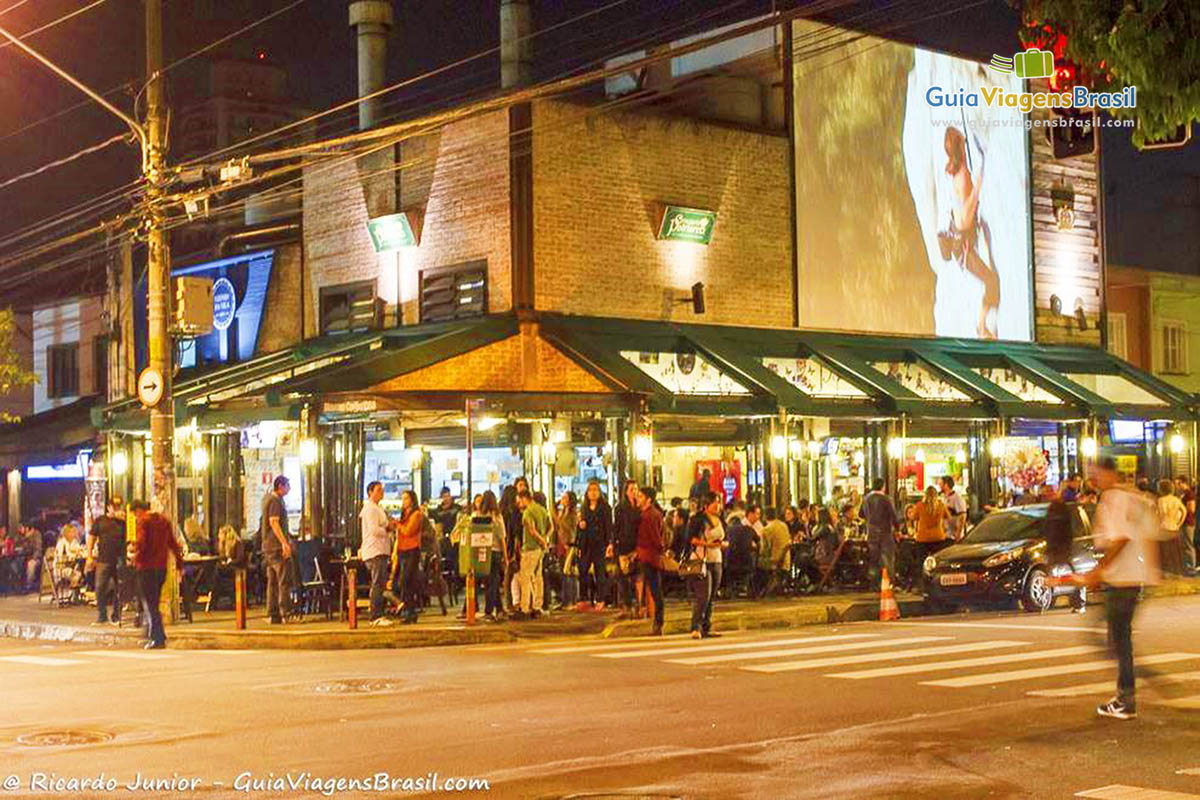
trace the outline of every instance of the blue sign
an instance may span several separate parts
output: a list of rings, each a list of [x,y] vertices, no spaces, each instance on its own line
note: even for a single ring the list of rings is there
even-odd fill
[[[220,332],[228,329],[233,321],[237,307],[236,293],[232,281],[222,276],[213,283],[213,327]]]

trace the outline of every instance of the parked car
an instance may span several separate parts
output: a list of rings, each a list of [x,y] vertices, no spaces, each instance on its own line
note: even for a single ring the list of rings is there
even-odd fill
[[[1046,527],[1049,504],[1037,504],[998,511],[983,518],[961,541],[928,557],[922,566],[926,581],[926,602],[932,609],[950,609],[964,605],[1010,605],[1015,602],[1028,611],[1043,611],[1051,608],[1057,598],[1067,596],[1073,607],[1081,609],[1086,602],[1086,589],[1072,584],[1056,585],[1048,578],[1067,574],[1071,569],[1080,575],[1089,572],[1097,566],[1098,556],[1091,539],[1091,522],[1083,507],[1070,502],[1067,507],[1071,527],[1070,570],[1064,565],[1050,566],[1046,560]]]

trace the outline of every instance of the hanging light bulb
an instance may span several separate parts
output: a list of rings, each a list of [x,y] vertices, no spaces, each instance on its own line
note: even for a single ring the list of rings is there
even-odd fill
[[[202,472],[209,466],[209,452],[203,447],[196,446],[192,449],[190,462],[194,472]]]
[[[128,458],[124,451],[119,450],[112,455],[111,464],[112,472],[114,476],[121,476],[128,470]]]
[[[1177,432],[1172,434],[1169,440],[1169,445],[1170,451],[1174,454],[1180,454],[1185,448],[1185,441],[1183,436]]]
[[[1082,455],[1087,458],[1094,458],[1097,454],[1098,450],[1098,446],[1095,438],[1089,436],[1083,438],[1080,442],[1079,450]]]
[[[888,456],[893,459],[899,459],[902,457],[904,450],[904,443],[902,438],[892,438],[888,440],[887,449]]]
[[[994,458],[999,458],[1003,456],[1005,451],[1005,442],[1003,438],[997,437],[990,440],[989,445],[989,453]]]
[[[648,461],[651,459],[653,448],[652,438],[647,434],[639,434],[634,437],[634,445],[633,447],[635,459],[642,461]]]

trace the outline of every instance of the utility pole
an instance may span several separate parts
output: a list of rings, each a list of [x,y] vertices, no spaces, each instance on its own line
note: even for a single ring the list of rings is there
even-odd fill
[[[149,409],[153,472],[153,494],[159,511],[175,525],[174,409],[172,388],[173,350],[169,327],[170,309],[170,256],[161,203],[166,184],[167,111],[163,75],[162,0],[144,0],[145,22],[147,97],[145,176],[147,181],[147,216],[146,220],[148,292],[148,366],[162,377],[163,389],[159,401]]]

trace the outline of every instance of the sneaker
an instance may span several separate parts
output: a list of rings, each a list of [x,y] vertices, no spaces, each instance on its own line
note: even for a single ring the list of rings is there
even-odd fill
[[[694,640],[698,640],[704,637],[699,630],[693,630],[691,633],[691,638]]]
[[[120,619],[113,619],[108,622],[108,624],[115,627],[120,628],[122,623]]]
[[[377,627],[386,627],[395,625],[395,623],[392,619],[385,617],[380,617],[368,623],[370,626]]]
[[[1130,720],[1137,717],[1137,713],[1135,707],[1116,698],[1114,698],[1107,703],[1098,707],[1097,710],[1098,715],[1121,720]]]
[[[166,647],[165,642],[160,642],[148,641],[143,645],[143,649],[148,650],[159,649],[163,649]]]

